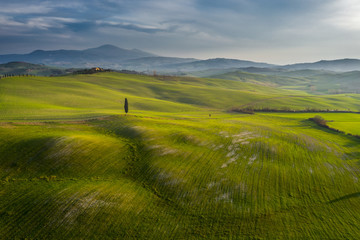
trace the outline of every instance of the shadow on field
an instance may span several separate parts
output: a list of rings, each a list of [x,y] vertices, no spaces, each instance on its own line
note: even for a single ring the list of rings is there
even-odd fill
[[[347,147],[355,147],[359,146],[360,142],[359,138],[358,138],[355,136],[339,131],[335,129],[323,127],[311,122],[310,120],[302,120],[301,122],[303,126],[305,126],[309,127],[313,129],[317,129],[328,133],[337,135],[345,138],[348,140],[344,146]],[[360,152],[353,152],[357,157]]]
[[[360,197],[360,192],[355,192],[357,193],[354,193],[342,196],[342,197],[334,199],[328,202],[328,204],[330,204],[344,200],[350,199],[351,198]]]

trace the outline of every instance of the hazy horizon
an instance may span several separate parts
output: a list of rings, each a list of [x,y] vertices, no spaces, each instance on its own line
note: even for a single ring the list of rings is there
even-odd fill
[[[332,0],[328,1],[308,0],[296,0],[290,1],[280,0],[270,1],[261,0],[253,1],[245,0],[237,1],[231,0],[219,1],[190,0],[176,1],[154,0],[149,1],[141,0],[104,1],[94,0],[88,1],[78,0],[55,2],[36,0],[16,0],[2,3],[0,11],[0,54],[24,54],[38,49],[47,50],[56,50],[60,49],[79,50],[110,44],[127,49],[136,48],[162,56],[204,59],[213,58],[229,58],[276,64],[287,64],[347,58],[360,58],[360,19],[359,15],[360,3],[354,0]]]
[[[268,62],[261,60],[244,59],[238,58],[221,57],[217,56],[207,58],[203,58],[189,57],[185,56],[184,58],[193,58],[197,60],[204,60],[221,58],[232,59],[237,60],[252,61],[260,63],[265,63],[277,65],[285,65],[289,64],[289,65],[293,64],[304,63],[311,63],[320,61],[324,60],[327,61],[336,60],[340,60],[340,59],[339,57],[338,59],[316,59],[312,61],[307,61],[299,62],[301,61],[294,62],[276,63],[272,62]],[[14,53],[15,54],[29,54],[35,51],[40,50],[48,51],[67,50],[72,50],[79,51],[88,49],[93,48],[97,48],[106,45],[111,45],[119,48],[123,47],[112,44],[105,44],[107,43],[100,45],[87,48],[69,49],[50,49],[52,48],[46,49],[34,49],[30,51],[26,52]],[[144,50],[145,49],[135,48],[122,48],[127,50],[136,49],[141,50],[156,55],[160,57],[181,57],[179,56],[162,55],[156,53],[156,52]],[[358,59],[356,58],[342,58],[341,59],[345,59]],[[0,54],[3,55],[8,55],[6,54]],[[10,55],[12,54],[11,52]]]

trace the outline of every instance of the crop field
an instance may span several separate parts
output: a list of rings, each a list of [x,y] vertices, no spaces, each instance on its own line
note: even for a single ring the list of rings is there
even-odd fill
[[[359,218],[360,190],[360,139],[325,129],[307,119],[320,114],[331,124],[353,122],[352,132],[358,130],[359,115],[347,113],[258,113],[253,115],[227,113],[228,108],[262,101],[271,106],[287,106],[276,98],[285,97],[297,100],[288,102],[299,109],[314,106],[359,110],[360,103],[358,95],[316,96],[317,101],[308,101],[313,95],[228,80],[158,77],[106,73],[48,78],[44,77],[18,77],[1,79],[0,87],[0,239],[239,239],[356,239],[360,234]],[[125,96],[129,101],[129,114],[123,114],[123,103]]]
[[[341,130],[342,131],[346,133],[350,133],[354,135],[360,135],[360,114],[355,114],[357,115],[351,114],[352,115],[341,114],[343,115],[335,116],[330,116],[332,117],[328,119],[332,122],[329,122],[327,123],[330,127]]]
[[[205,109],[226,111],[232,107],[249,106],[256,108],[268,107],[273,108],[290,108],[296,110],[311,108],[335,110],[345,110],[360,111],[360,94],[310,95],[303,92],[286,90],[237,81],[213,79],[166,77],[153,77],[138,75],[130,75],[114,73],[104,73],[89,75],[77,75],[62,77],[13,77],[1,79],[0,84],[0,95],[1,119],[10,121],[82,119],[97,116],[105,116],[118,113],[122,110],[124,97],[131,98],[131,111],[140,110],[150,112],[168,112],[172,113],[187,112],[197,112]]]
[[[332,128],[337,129],[346,133],[349,133],[355,135],[360,135],[360,114],[356,113],[326,113],[320,112],[322,113],[298,113],[294,114],[284,113],[268,113],[263,115],[270,116],[275,116],[288,119],[297,119],[299,120],[304,119],[308,119],[313,117],[316,115],[323,117],[327,122],[327,125]]]
[[[253,82],[261,85],[276,86],[286,89],[301,90],[313,94],[347,93],[359,93],[360,85],[358,80],[359,78],[359,72],[355,71],[342,73],[343,72],[335,72],[315,70],[309,70],[285,71],[269,69],[268,71],[260,68],[260,73],[249,73],[240,71],[228,72],[222,72],[219,69],[219,73],[211,73],[210,70],[208,74],[204,73],[199,75],[209,76],[215,78],[226,79],[244,82]]]

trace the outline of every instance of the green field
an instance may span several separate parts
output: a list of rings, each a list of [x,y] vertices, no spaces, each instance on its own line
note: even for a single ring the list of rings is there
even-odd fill
[[[103,73],[90,75],[77,75],[62,77],[14,77],[1,79],[0,88],[1,119],[11,121],[26,120],[82,119],[87,117],[117,114],[122,110],[124,98],[129,97],[132,111],[161,112],[192,112],[203,111],[204,109],[225,111],[233,107],[248,106],[259,108],[267,107],[274,108],[287,108],[298,110],[309,108],[336,110],[347,110],[360,111],[360,94],[326,95],[311,95],[303,92],[286,90],[237,81],[213,79],[169,77],[159,77],[155,78],[147,76],[112,73]]]
[[[352,115],[354,114],[349,115],[343,114],[341,116],[335,115],[336,116],[331,116],[327,119],[325,120],[332,121],[327,123],[330,127],[346,132],[344,133],[349,133],[357,135],[360,135],[360,114]]]
[[[266,116],[274,116],[289,119],[297,119],[299,120],[311,118],[315,116],[316,115],[320,116],[326,120],[329,127],[340,130],[341,131],[355,135],[360,135],[360,114],[356,113],[340,113],[342,114],[336,113],[298,113],[294,114],[284,113],[267,113]]]
[[[260,85],[273,86],[277,86],[286,89],[301,90],[313,94],[328,94],[351,93],[360,93],[360,84],[358,80],[360,76],[360,71],[342,72],[335,72],[320,70],[310,70],[306,69],[302,70],[267,69],[259,69],[252,69],[255,73],[243,72],[247,70],[245,69],[242,71],[237,70],[228,72],[223,72],[226,70],[218,70],[218,73],[209,71],[199,75],[208,76],[208,77],[255,83]]]
[[[315,96],[302,92],[292,91],[228,80],[130,75],[111,73],[57,77],[19,77],[0,79],[0,239],[237,239],[355,239],[360,235],[359,218],[360,190],[359,139],[320,127],[307,119],[319,114],[332,124],[352,122],[351,133],[360,132],[359,114],[319,113],[281,113],[231,114],[226,111],[231,107],[249,105],[303,109],[309,107],[360,110],[360,95]],[[124,97],[129,100],[130,110],[127,116],[123,113]]]

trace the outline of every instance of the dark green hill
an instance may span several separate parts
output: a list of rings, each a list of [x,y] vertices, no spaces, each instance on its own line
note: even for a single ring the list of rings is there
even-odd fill
[[[4,64],[0,64],[0,75],[30,75],[45,76],[58,75],[62,75],[67,74],[73,72],[71,71],[73,70],[46,66],[39,64],[34,64],[23,62],[11,62]]]

